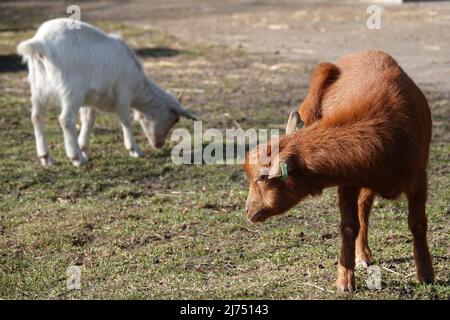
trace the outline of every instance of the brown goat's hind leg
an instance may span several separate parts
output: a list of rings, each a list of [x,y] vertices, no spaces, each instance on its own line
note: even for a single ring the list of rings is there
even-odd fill
[[[434,280],[434,272],[427,242],[427,220],[425,208],[427,189],[426,174],[424,174],[422,179],[417,184],[407,195],[409,212],[408,217],[408,224],[413,236],[414,257],[417,273],[417,277],[420,283],[432,283]]]
[[[361,188],[359,192],[358,203],[358,214],[360,227],[358,235],[356,242],[356,255],[355,262],[357,266],[361,266],[367,268],[372,262],[372,254],[370,249],[368,245],[368,232],[369,216],[372,205],[374,200],[375,194],[372,190],[365,188]]]
[[[341,217],[340,228],[342,241],[341,250],[338,267],[338,278],[336,282],[337,288],[340,291],[355,291],[355,285],[354,271],[355,265],[355,241],[357,237],[359,229],[358,210],[358,201],[359,187],[338,187],[340,213]]]

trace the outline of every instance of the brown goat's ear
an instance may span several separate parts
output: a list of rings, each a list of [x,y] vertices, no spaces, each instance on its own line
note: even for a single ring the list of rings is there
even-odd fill
[[[280,160],[279,156],[276,156],[272,161],[271,167],[270,167],[268,175],[268,179],[272,179],[281,177],[282,174],[280,164]]]
[[[268,179],[273,179],[282,177],[281,176],[281,169],[279,165],[273,165],[270,170],[270,172],[268,176]]]
[[[288,178],[288,171],[289,171],[287,163],[285,160],[281,159],[277,156],[273,161],[269,171],[268,179],[273,179],[277,178],[285,182]]]
[[[261,168],[258,177],[254,180],[256,181],[260,181],[277,178],[281,176],[281,172],[279,168],[279,159],[277,156],[272,162],[272,166],[268,167]]]
[[[298,112],[294,111],[295,112],[291,112],[286,126],[286,135],[294,133],[297,129],[299,125],[301,122],[301,118]]]

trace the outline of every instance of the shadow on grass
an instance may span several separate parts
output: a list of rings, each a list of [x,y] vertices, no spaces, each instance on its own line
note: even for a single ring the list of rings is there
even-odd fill
[[[10,55],[0,55],[0,73],[25,71],[27,70],[27,66],[23,63],[21,57],[17,55],[13,54],[8,54]]]
[[[166,47],[154,47],[152,48],[140,48],[135,50],[136,54],[141,57],[145,58],[148,57],[152,57],[156,58],[161,57],[171,57],[179,55],[182,52],[179,50]]]
[[[15,54],[9,54],[7,55],[0,55],[0,73],[14,72],[27,71],[27,66],[22,61],[21,57]],[[142,58],[151,57],[155,58],[162,57],[171,57],[179,55],[181,51],[176,49],[172,49],[167,47],[156,47],[152,48],[142,48],[135,50],[136,54]]]
[[[409,262],[415,261],[413,257],[401,257],[399,258],[394,258],[389,260],[389,263],[398,264]],[[441,256],[432,256],[432,259],[441,260],[450,260],[450,258],[449,257]]]
[[[17,27],[14,26],[10,27],[0,27],[0,32],[12,32],[12,33],[28,31],[34,29],[30,26],[26,26],[22,27],[22,26]]]
[[[399,258],[394,258],[390,260],[389,259],[389,263],[398,264],[414,261],[415,260],[411,257],[401,257]]]

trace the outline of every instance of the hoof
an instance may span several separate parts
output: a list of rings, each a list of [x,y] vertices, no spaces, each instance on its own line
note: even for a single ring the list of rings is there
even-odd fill
[[[51,156],[49,155],[45,155],[40,157],[38,158],[40,158],[40,162],[42,166],[47,167],[53,166],[54,162]]]
[[[91,160],[92,155],[90,149],[85,147],[82,147],[81,150],[81,152],[83,156],[86,160],[87,161]]]
[[[358,256],[355,260],[355,264],[357,268],[363,269],[367,269],[372,263],[371,259],[367,258],[359,258]]]
[[[133,149],[129,150],[129,155],[134,158],[142,158],[144,156],[144,152],[140,149],[138,148]]]
[[[355,287],[354,282],[353,284],[350,282],[338,280],[336,283],[337,291],[340,292],[344,293],[345,292],[353,292],[356,290]]]
[[[340,266],[338,268],[338,278],[336,282],[337,291],[340,292],[351,292],[355,291],[355,282],[354,271],[350,269],[342,268],[344,267]]]
[[[87,159],[84,157],[85,156],[80,154],[77,158],[71,159],[72,163],[75,167],[79,167],[87,163]]]
[[[420,284],[430,284],[434,283],[434,274],[432,273],[430,274],[426,274],[418,275],[418,280]]]
[[[355,263],[356,267],[361,268],[367,269],[371,264],[372,266],[373,260],[371,250],[367,247],[366,247],[362,249],[356,249],[355,259]]]

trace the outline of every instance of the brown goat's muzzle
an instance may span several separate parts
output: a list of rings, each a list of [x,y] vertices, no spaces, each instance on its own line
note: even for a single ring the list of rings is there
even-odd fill
[[[266,210],[261,210],[254,213],[251,213],[247,212],[247,219],[252,223],[263,222],[267,220],[267,219],[273,215],[269,214]]]

